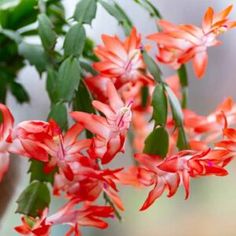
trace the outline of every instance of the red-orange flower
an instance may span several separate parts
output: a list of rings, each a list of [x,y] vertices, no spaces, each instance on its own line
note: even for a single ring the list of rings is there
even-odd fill
[[[52,215],[46,218],[45,225],[54,226],[52,225],[62,224],[66,224],[70,226],[70,230],[68,231],[66,235],[68,236],[73,234],[76,236],[81,236],[80,229],[80,227],[86,226],[89,227],[96,227],[101,229],[105,229],[108,225],[102,218],[109,218],[113,217],[113,208],[108,206],[100,206],[86,205],[84,206],[80,209],[75,209],[76,204],[78,203],[77,199],[74,199],[69,202],[60,209],[59,210],[59,211]]]
[[[99,57],[100,61],[94,64],[94,68],[101,73],[101,75],[111,78],[116,81],[115,82],[116,89],[128,82],[134,82],[141,79],[149,83],[150,79],[145,74],[145,64],[144,64],[141,52],[141,36],[137,33],[134,27],[129,37],[123,42],[116,36],[112,37],[113,36],[103,35],[102,37],[104,46],[98,46],[95,51],[96,55]]]
[[[118,152],[123,151],[123,148],[126,137],[126,134],[130,124],[132,115],[131,110],[132,101],[129,101],[126,105],[122,100],[116,90],[113,84],[110,81],[107,85],[108,98],[109,105],[98,101],[93,101],[93,106],[105,115],[105,117],[87,113],[83,112],[72,112],[71,115],[77,122],[90,131],[96,135],[93,139],[92,146],[90,150],[90,155],[94,158],[100,158],[103,164],[110,162]]]
[[[160,26],[162,27],[163,31],[149,36],[148,38],[155,41],[158,45],[159,53],[157,57],[160,62],[167,64],[177,69],[183,64],[193,59],[193,67],[196,75],[199,79],[204,75],[208,61],[207,48],[221,44],[217,39],[220,34],[236,26],[236,22],[232,21],[229,21],[227,17],[232,9],[232,5],[228,7],[219,13],[215,13],[212,8],[208,8],[203,19],[202,28],[198,27],[194,25],[185,24],[181,25],[175,25],[164,20],[159,21]]]
[[[18,233],[22,235],[35,236],[50,236],[50,226],[45,224],[45,221],[48,213],[48,209],[46,208],[42,213],[40,217],[32,218],[34,217],[29,217],[25,216],[21,218],[22,224],[23,225],[16,226],[15,229]]]
[[[135,186],[153,186],[153,189],[150,191],[148,196],[140,210],[145,210],[153,204],[167,189],[168,193],[167,197],[172,197],[176,192],[180,184],[183,184],[186,194],[185,198],[189,198],[190,178],[212,175],[221,176],[227,175],[228,172],[223,167],[232,159],[228,151],[216,150],[208,150],[201,152],[189,150],[185,150],[173,155],[169,156],[162,160],[159,156],[144,154],[145,153],[135,155],[136,160],[140,163],[140,166],[135,168],[131,168],[130,171],[120,174],[120,181],[124,184]]]
[[[209,145],[218,141],[222,138],[223,133],[222,131],[225,125],[225,117],[227,117],[227,122],[229,126],[236,126],[236,105],[230,97],[226,99],[220,104],[219,104],[215,111],[206,116],[199,115],[192,111],[188,110],[184,110],[184,121],[185,129],[188,134],[190,142],[191,149],[204,149],[204,146]]]
[[[118,190],[115,181],[119,181],[117,175],[122,169],[122,168],[112,170],[108,169],[100,170],[98,163],[93,159],[89,157],[81,156],[74,161],[74,162],[69,163],[74,175],[73,181],[70,181],[61,174],[56,174],[54,184],[54,194],[58,196],[61,192],[66,194],[70,199],[75,198],[75,197],[81,201],[87,201],[92,202],[96,200],[100,196],[102,192],[106,192],[108,196],[109,196],[111,200],[120,210],[124,210],[123,205],[118,195]]]
[[[91,144],[91,140],[87,139],[77,140],[78,135],[82,132],[83,128],[81,125],[77,124],[73,125],[64,135],[58,125],[53,121],[48,122],[38,121],[26,121],[21,123],[13,130],[13,144],[11,147],[11,152],[29,157],[43,162],[45,167],[44,168],[44,172],[49,173],[57,166],[62,173],[70,180],[74,179],[73,178],[73,173],[70,166],[70,162],[77,158],[82,150],[89,147]]]

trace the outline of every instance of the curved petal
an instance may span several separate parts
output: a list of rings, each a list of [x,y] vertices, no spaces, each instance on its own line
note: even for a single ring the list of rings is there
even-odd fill
[[[148,197],[141,208],[140,207],[140,211],[143,211],[150,207],[154,202],[155,200],[161,196],[165,189],[165,186],[162,180],[161,182],[156,184],[153,190],[149,193]]]
[[[111,107],[115,112],[119,111],[123,106],[124,108],[124,104],[117,91],[113,83],[109,81],[107,84],[107,94],[108,92],[109,103]]]
[[[20,140],[23,147],[28,157],[41,161],[46,162],[48,161],[48,153],[35,142],[31,140],[21,139],[23,140]]]
[[[203,76],[206,70],[207,65],[208,61],[208,56],[206,51],[203,51],[198,53],[194,56],[193,63],[194,71],[197,77],[200,78]]]
[[[101,103],[103,102],[97,101],[96,100],[92,102],[92,104],[94,107],[96,109],[101,112],[107,117],[108,117],[108,118],[113,116],[114,114],[114,113],[107,104]]]
[[[214,10],[210,7],[209,7],[206,12],[203,19],[202,26],[202,27],[204,31],[204,33],[208,33],[210,30],[213,23]]]
[[[0,137],[2,140],[6,140],[6,139],[9,135],[12,129],[14,123],[14,119],[9,109],[4,105],[0,103],[0,108],[2,115],[2,123],[0,125]]]
[[[77,122],[82,125],[87,129],[93,133],[98,135],[102,137],[109,137],[110,131],[108,127],[103,124],[104,123],[106,123],[106,122],[105,118],[97,116],[97,115],[90,114],[83,112],[73,112],[71,113],[70,113],[72,118]],[[103,121],[103,123],[102,123],[99,121]]]
[[[76,124],[72,126],[67,132],[64,137],[64,146],[68,146],[74,143],[75,142],[76,142],[78,136],[83,130],[83,126],[79,124]]]
[[[116,194],[118,193],[110,189],[104,189],[104,190],[111,199],[114,204],[122,211],[123,211],[125,210],[122,202],[118,194]]]
[[[106,35],[102,35],[102,39],[106,48],[108,48],[109,51],[114,54],[118,56],[119,56],[120,59],[123,60],[127,58],[127,54],[124,47],[123,46],[121,42],[117,37],[113,37]]]

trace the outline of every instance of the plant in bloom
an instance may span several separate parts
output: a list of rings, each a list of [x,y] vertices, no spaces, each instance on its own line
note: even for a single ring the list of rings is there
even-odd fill
[[[95,50],[96,55],[99,57],[100,61],[94,64],[94,68],[102,75],[112,79],[116,87],[120,87],[128,82],[135,82],[138,80],[142,80],[146,82],[150,82],[150,78],[146,75],[145,71],[146,67],[142,57],[141,50],[142,45],[141,42],[141,35],[137,33],[136,29],[134,27],[131,32],[129,37],[123,42],[116,36],[103,35],[102,38],[104,46],[98,46]]]
[[[117,92],[113,84],[110,81],[107,85],[107,95],[109,104],[105,104],[98,101],[93,101],[93,106],[105,115],[105,117],[100,116],[93,114],[89,114],[81,112],[75,112],[71,113],[72,117],[80,124],[87,129],[96,135],[93,139],[92,143],[92,147],[90,151],[91,155],[96,158],[100,158],[103,164],[110,162],[115,156],[118,152],[123,151],[123,148],[125,141],[126,134],[130,124],[132,115],[131,111],[132,101],[128,101],[124,103]]]
[[[73,209],[78,202],[77,198],[69,202],[60,209],[59,208],[58,212],[50,216],[47,216],[47,209],[45,209],[40,218],[36,220],[28,218],[22,218],[22,225],[15,227],[16,231],[23,235],[30,235],[32,234],[36,236],[45,236],[50,235],[50,230],[53,225],[62,224],[66,224],[70,225],[70,228],[66,235],[71,235],[80,236],[81,234],[79,228],[83,226],[97,227],[102,229],[107,228],[108,224],[100,218],[104,218],[113,217],[113,209],[108,206],[85,206],[78,210],[77,209]]]
[[[204,75],[207,65],[208,59],[207,48],[210,47],[220,45],[220,41],[216,38],[221,34],[236,26],[236,21],[231,21],[227,18],[232,9],[232,5],[228,7],[219,13],[215,13],[212,8],[208,8],[205,14],[203,19],[201,28],[194,25],[186,24],[176,25],[164,20],[161,20],[157,23],[162,27],[162,31],[148,36],[148,38],[156,42],[159,49],[159,53],[157,57],[160,62],[167,64],[177,69],[183,64],[191,60],[193,61],[193,67],[196,75],[199,79]]]
[[[4,181],[4,176],[8,169],[10,159],[17,155],[30,159],[30,183],[17,200],[18,205],[17,213],[23,214],[20,225],[15,227],[15,231],[22,235],[47,236],[52,234],[52,228],[57,225],[68,225],[66,236],[72,235],[81,236],[83,227],[92,227],[103,229],[108,227],[107,219],[121,218],[125,207],[119,192],[124,185],[141,189],[147,188],[151,189],[145,201],[141,204],[140,211],[148,210],[166,191],[168,197],[173,197],[182,185],[185,191],[185,199],[189,199],[191,179],[213,176],[222,177],[229,174],[227,167],[235,157],[236,149],[236,106],[231,97],[225,99],[210,115],[199,115],[187,106],[187,95],[188,75],[184,64],[192,60],[195,73],[199,79],[204,75],[208,59],[207,48],[221,44],[217,36],[236,26],[236,22],[228,19],[232,5],[216,14],[212,8],[207,8],[201,27],[188,24],[175,25],[161,18],[158,23],[162,31],[151,34],[147,38],[156,42],[158,49],[156,61],[149,55],[150,47],[144,44],[142,36],[119,5],[94,1],[80,0],[73,17],[73,23],[56,32],[53,26],[54,21],[42,9],[47,9],[48,5],[38,6],[40,13],[38,17],[39,33],[42,45],[31,51],[41,53],[38,57],[43,61],[37,61],[36,55],[32,60],[29,54],[24,52],[25,48],[35,47],[24,42],[24,35],[10,30],[5,32],[13,40],[21,40],[20,53],[41,72],[47,73],[47,89],[51,103],[50,112],[47,121],[39,120],[27,120],[14,124],[14,118],[7,106],[0,102],[1,119],[0,128],[0,181]],[[95,16],[97,4],[101,4],[109,13],[117,18],[127,34],[124,41],[117,36],[102,35],[102,45],[94,46],[92,42],[86,35],[84,24],[90,24]],[[169,65],[179,71],[172,76],[164,79],[159,66],[159,62]],[[57,211],[51,214],[50,201],[57,197],[66,201]],[[64,38],[63,51],[57,51],[55,45],[59,34]],[[126,157],[121,159],[122,165],[118,167],[115,160],[122,155]],[[127,152],[128,142],[133,147],[133,153]],[[17,91],[21,90],[21,95],[25,94],[20,85],[16,83]],[[129,159],[133,162],[129,167],[124,163]],[[160,18],[156,10],[150,14]],[[156,9],[153,4],[145,10]],[[68,26],[69,29],[64,36],[63,32]],[[46,66],[41,62],[46,60]],[[68,113],[71,119],[68,123]]]

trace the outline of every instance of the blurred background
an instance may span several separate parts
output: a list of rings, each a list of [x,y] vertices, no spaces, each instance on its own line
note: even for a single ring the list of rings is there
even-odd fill
[[[147,191],[133,190],[126,188],[122,189],[121,196],[125,204],[126,209],[123,222],[119,223],[116,219],[111,220],[109,229],[102,231],[84,230],[84,236],[118,236],[122,235],[151,236],[236,236],[236,163],[234,162],[229,166],[230,175],[222,178],[212,177],[191,181],[191,198],[186,202],[181,188],[173,198],[169,199],[164,196],[146,212],[137,211],[146,197]],[[190,99],[189,107],[202,114],[212,111],[227,95],[236,98],[236,47],[235,43],[236,35],[236,30],[232,30],[222,37],[223,45],[209,50],[209,62],[206,74],[201,81],[194,77],[191,65],[187,65],[190,79]],[[31,99],[30,104],[24,105],[16,104],[15,99],[9,95],[7,102],[15,117],[17,122],[29,119],[46,119],[50,104],[45,89],[45,80],[40,80],[34,67],[28,66],[19,73],[19,78],[29,92]],[[207,7],[212,6],[217,12],[230,4],[236,4],[236,0],[226,0],[222,1],[210,0],[199,1],[193,0],[153,0],[152,2],[156,5],[165,19],[177,23],[192,23],[200,25],[202,17]],[[8,207],[0,222],[0,235],[16,235],[12,228],[20,223],[20,216],[14,214],[16,207],[15,200],[28,182],[28,175],[19,173],[21,171],[25,173],[28,168],[28,161],[20,160],[16,157],[10,171],[4,181],[8,183],[7,188],[14,190],[14,194]],[[100,34],[116,34],[121,37],[125,37],[114,19],[99,7],[96,18],[93,22],[92,27],[87,27],[88,33],[95,42],[101,43]],[[134,22],[137,28],[144,36],[154,32],[156,28],[155,23],[148,14],[131,0],[118,0],[121,5]],[[77,0],[64,0],[67,16],[71,17]],[[61,227],[56,227],[51,235],[64,235],[65,229]],[[120,165],[128,164],[130,159],[128,152],[125,157],[120,157]],[[171,75],[175,72],[163,67],[164,76]],[[62,202],[55,200],[52,211],[58,208]],[[236,19],[236,8],[231,15],[231,19]]]

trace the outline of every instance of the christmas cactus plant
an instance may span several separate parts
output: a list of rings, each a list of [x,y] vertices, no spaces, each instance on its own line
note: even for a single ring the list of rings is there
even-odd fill
[[[68,20],[65,16],[63,3],[58,0],[1,0],[0,5],[0,102],[1,117],[0,132],[0,181],[2,181],[14,154],[29,159],[29,185],[25,187],[18,199],[16,212],[22,215],[22,225],[16,226],[14,230],[23,235],[49,236],[52,227],[59,224],[65,224],[69,226],[67,235],[81,235],[81,227],[88,226],[103,229],[109,225],[105,219],[115,217],[120,221],[125,207],[119,195],[119,188],[125,185],[135,188],[152,188],[145,201],[140,206],[140,211],[146,210],[166,192],[172,198],[180,187],[185,189],[185,199],[189,197],[191,179],[212,176],[224,176],[228,174],[227,167],[235,156],[236,146],[236,105],[230,97],[226,99],[211,113],[205,116],[197,114],[188,107],[188,76],[185,64],[191,61],[195,74],[198,79],[203,77],[207,68],[208,56],[207,51],[209,47],[220,45],[219,36],[236,27],[236,22],[229,19],[232,5],[219,12],[210,7],[206,10],[200,26],[189,24],[175,24],[164,19],[158,9],[158,4],[154,4],[147,0],[134,0],[132,4],[137,4],[148,12],[153,20],[157,22],[157,30],[150,35],[141,35],[133,24],[128,15],[117,2],[110,0],[79,0],[72,16]],[[28,93],[17,79],[18,72],[28,63],[35,66],[39,74],[46,82],[46,87],[51,105],[47,120],[28,120],[15,124],[13,116],[6,103],[7,92],[11,92],[19,103],[24,103],[30,100]],[[86,34],[86,25],[90,25],[95,18],[98,4],[104,8],[111,16],[115,18],[123,29],[126,37],[122,39],[113,35],[102,35],[102,44],[96,45]],[[49,213],[50,203],[53,196],[62,198],[67,201],[57,212]],[[108,165],[116,158],[131,158],[133,165],[112,167]],[[176,74],[164,79],[159,64],[172,67]],[[133,156],[126,155],[126,141],[133,147]],[[33,36],[41,40],[39,44],[28,43],[27,38]],[[103,198],[103,205],[96,203],[99,198]],[[58,47],[58,40],[63,41],[63,47]],[[151,55],[151,51],[156,53],[155,59]]]

